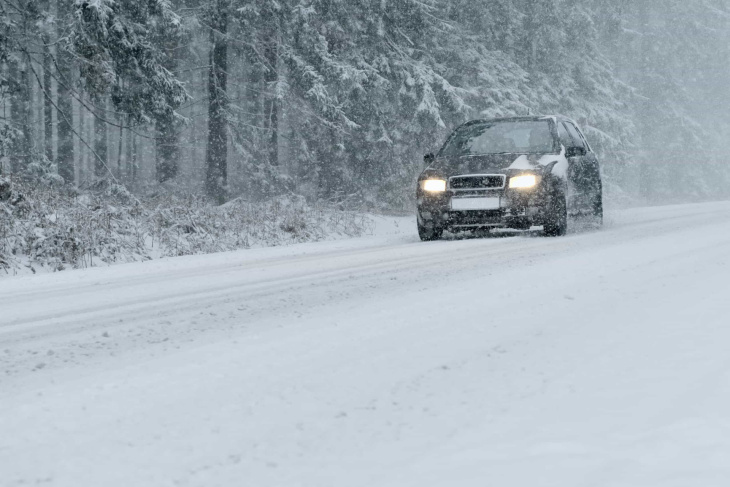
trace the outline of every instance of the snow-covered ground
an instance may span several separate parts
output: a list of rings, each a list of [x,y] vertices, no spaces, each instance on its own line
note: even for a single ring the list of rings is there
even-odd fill
[[[605,230],[549,239],[526,235],[420,243],[409,219],[383,221],[375,237],[192,257],[1,280],[0,285],[0,485],[74,486],[337,486],[399,487],[414,486],[727,486],[730,476],[730,202],[640,209],[610,214]]]

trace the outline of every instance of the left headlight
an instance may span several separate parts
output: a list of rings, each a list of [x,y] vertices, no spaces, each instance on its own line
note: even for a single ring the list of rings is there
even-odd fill
[[[537,177],[534,175],[523,175],[510,178],[509,183],[509,188],[530,188],[534,187],[537,183]]]
[[[421,189],[425,191],[434,193],[446,191],[446,181],[442,179],[428,179],[420,182]]]

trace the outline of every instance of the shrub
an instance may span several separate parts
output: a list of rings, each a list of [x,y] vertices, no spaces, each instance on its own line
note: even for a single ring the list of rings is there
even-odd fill
[[[43,270],[53,271],[151,259],[160,257],[210,253],[254,247],[272,246],[361,235],[372,231],[372,221],[362,213],[335,208],[325,203],[309,204],[302,198],[290,196],[256,203],[239,198],[220,206],[212,206],[200,197],[167,194],[139,200],[122,186],[106,183],[80,193],[42,186],[35,187],[16,181],[12,187],[7,179],[0,179],[0,268],[6,275]]]

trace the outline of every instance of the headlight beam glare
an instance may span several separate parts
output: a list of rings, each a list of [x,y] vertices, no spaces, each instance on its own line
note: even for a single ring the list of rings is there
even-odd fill
[[[535,175],[523,175],[510,178],[509,185],[510,188],[529,188],[534,187],[537,183],[537,179]]]
[[[421,182],[422,188],[424,191],[431,192],[444,192],[446,189],[446,181],[438,179],[429,179]]]

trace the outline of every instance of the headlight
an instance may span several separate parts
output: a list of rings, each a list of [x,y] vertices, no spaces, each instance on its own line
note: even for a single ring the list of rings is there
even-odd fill
[[[427,180],[421,181],[421,187],[424,191],[431,192],[444,192],[446,189],[446,181],[441,179],[429,179]]]
[[[537,183],[537,179],[535,175],[523,175],[510,178],[509,185],[510,188],[530,188],[534,187]]]

